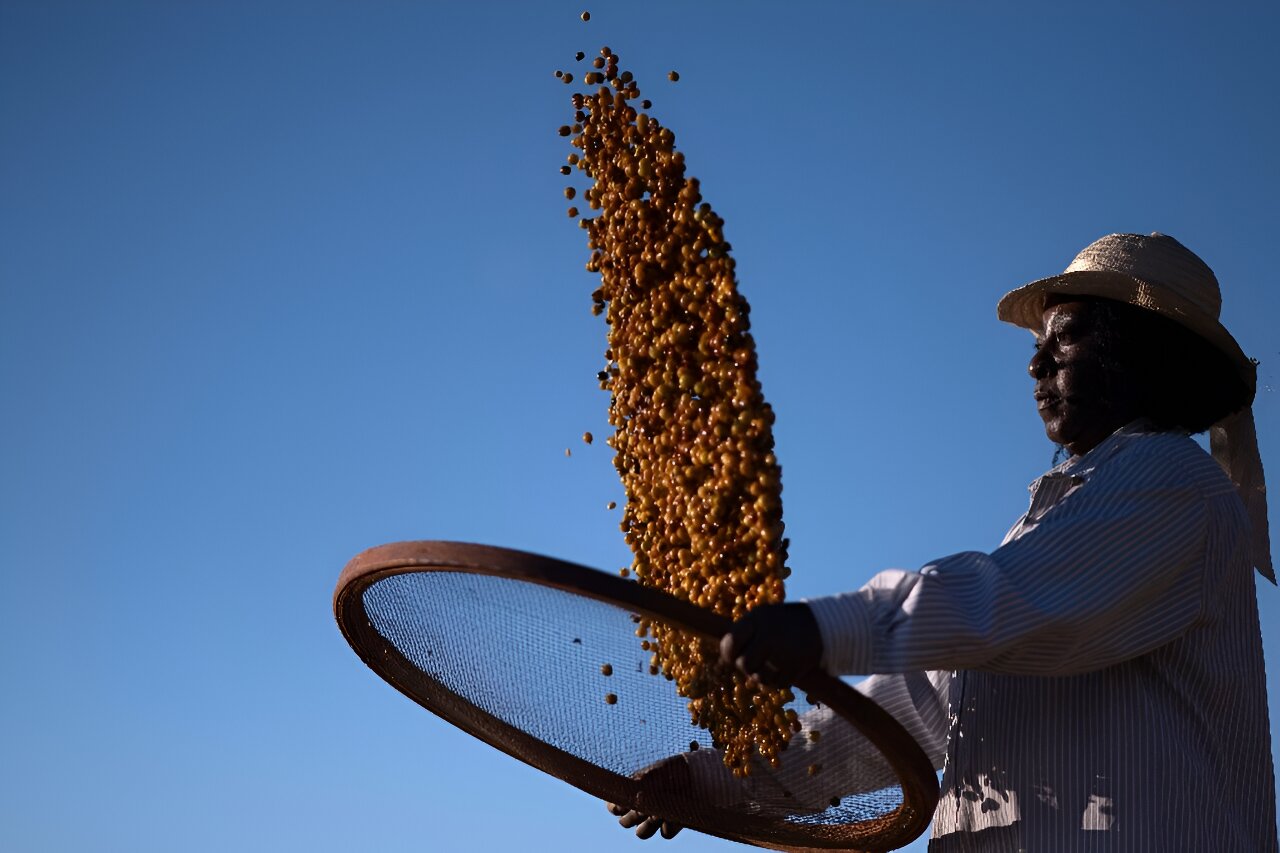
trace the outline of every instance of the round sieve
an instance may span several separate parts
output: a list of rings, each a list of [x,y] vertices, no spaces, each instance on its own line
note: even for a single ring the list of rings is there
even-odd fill
[[[384,544],[358,554],[342,571],[334,596],[335,616],[346,639],[369,668],[417,703],[484,742],[593,795],[716,836],[779,850],[890,850],[910,842],[926,829],[938,797],[936,773],[920,747],[890,715],[842,680],[817,671],[796,683],[794,707],[806,727],[783,754],[779,770],[760,762],[745,783],[726,775],[706,732],[694,726],[673,682],[649,672],[650,660],[634,630],[643,617],[718,644],[729,620],[655,589],[596,570],[544,556],[491,546],[433,541]],[[879,770],[873,790],[851,790],[840,772],[824,772],[814,761],[818,721],[824,750],[844,750]]]

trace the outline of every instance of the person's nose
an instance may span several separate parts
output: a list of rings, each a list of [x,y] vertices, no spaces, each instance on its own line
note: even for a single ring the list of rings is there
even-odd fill
[[[1028,364],[1028,372],[1033,379],[1039,380],[1048,376],[1051,366],[1051,360],[1045,347],[1038,347]]]

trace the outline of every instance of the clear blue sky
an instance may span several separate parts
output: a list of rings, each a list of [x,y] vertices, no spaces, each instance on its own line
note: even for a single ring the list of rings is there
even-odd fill
[[[558,2],[80,2],[2,0],[0,27],[0,561],[7,607],[0,628],[0,726],[6,734],[0,786],[0,846],[12,851],[638,850],[591,798],[472,740],[403,698],[361,665],[333,625],[329,597],[343,563],[365,547],[401,539],[459,539],[522,548],[613,569],[628,558],[606,501],[620,497],[605,445],[581,446],[583,430],[605,435],[607,397],[596,388],[605,328],[591,313],[584,236],[565,215],[561,176],[568,91],[551,73],[606,42],[624,57],[726,224],[752,314],[784,478],[795,598],[853,588],[878,569],[996,545],[1053,455],[1029,396],[1030,336],[997,322],[993,304],[1010,287],[1061,270],[1081,247],[1109,231],[1166,231],[1201,253],[1223,282],[1225,323],[1262,366],[1256,413],[1264,461],[1280,484],[1280,292],[1276,288],[1280,115],[1276,108],[1280,8],[1273,2],[1093,2],[593,3],[588,7]],[[1260,588],[1273,711],[1280,721],[1280,591]],[[686,832],[670,850],[740,849]]]

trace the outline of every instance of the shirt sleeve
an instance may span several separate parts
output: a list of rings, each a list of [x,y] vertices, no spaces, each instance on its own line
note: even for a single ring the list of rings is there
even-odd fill
[[[834,798],[880,790],[898,784],[898,778],[877,747],[827,707],[814,707],[801,716],[802,729],[793,736],[777,769],[765,766],[757,757],[750,776],[739,779],[726,769],[717,750],[701,750],[680,756],[689,766],[694,788],[701,800],[754,813],[792,814],[822,812]],[[936,770],[942,768],[946,746],[947,697],[951,674],[945,671],[872,676],[855,687],[891,714],[924,749]]]
[[[808,601],[823,634],[825,667],[836,674],[969,669],[1027,675],[1070,675],[1099,669],[1139,656],[1180,636],[1201,616],[1204,596],[1205,500],[1196,488],[1169,475],[1158,458],[1147,456],[1100,471],[1060,501],[1020,535],[990,554],[967,552],[936,561],[918,571],[884,570],[856,592]]]

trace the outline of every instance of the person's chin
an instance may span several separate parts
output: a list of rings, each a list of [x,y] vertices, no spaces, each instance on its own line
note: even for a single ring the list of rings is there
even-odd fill
[[[1052,440],[1057,440],[1053,437],[1061,432],[1062,422],[1062,415],[1057,406],[1039,408],[1038,413],[1043,422],[1046,433]]]
[[[1065,446],[1069,445],[1077,432],[1070,428],[1070,423],[1064,423],[1060,416],[1047,412],[1041,412],[1045,425],[1045,432],[1048,439],[1056,445]]]

